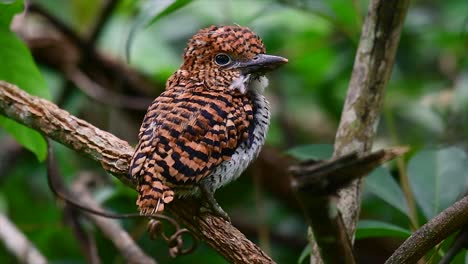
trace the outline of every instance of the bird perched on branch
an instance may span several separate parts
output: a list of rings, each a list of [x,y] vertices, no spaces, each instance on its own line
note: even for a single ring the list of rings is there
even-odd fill
[[[286,63],[287,59],[278,56],[266,55],[263,42],[256,34],[246,27],[234,26],[212,26],[201,30],[190,39],[183,55],[183,64],[167,81],[165,91],[152,102],[145,116],[139,132],[139,142],[130,165],[130,175],[138,181],[137,189],[139,194],[137,204],[141,214],[148,215],[163,211],[166,204],[170,203],[176,196],[188,196],[201,194],[205,197],[209,207],[214,213],[228,220],[227,215],[213,198],[215,190],[238,177],[257,156],[265,141],[270,119],[269,103],[262,94],[268,82],[264,74]]]

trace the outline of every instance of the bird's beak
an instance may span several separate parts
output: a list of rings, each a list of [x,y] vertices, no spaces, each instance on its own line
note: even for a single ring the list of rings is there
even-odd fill
[[[282,65],[287,63],[288,59],[278,56],[262,54],[259,54],[250,60],[240,62],[235,66],[241,70],[243,74],[257,73],[262,74],[276,69]]]

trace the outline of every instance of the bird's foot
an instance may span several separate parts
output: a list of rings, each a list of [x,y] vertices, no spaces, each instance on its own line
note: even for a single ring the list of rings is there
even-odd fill
[[[201,207],[200,208],[200,213],[211,213],[215,215],[220,217],[229,222],[231,222],[229,215],[216,203],[215,205],[209,203]]]
[[[213,192],[209,190],[206,186],[202,185],[201,184],[200,189],[202,194],[205,198],[206,206],[204,206],[200,207],[200,212],[203,213],[210,212],[217,216],[218,216],[231,223],[229,215],[225,212],[217,202],[214,197]]]

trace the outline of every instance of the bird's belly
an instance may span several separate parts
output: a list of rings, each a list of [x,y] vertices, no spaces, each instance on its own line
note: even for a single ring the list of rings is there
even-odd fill
[[[254,118],[255,124],[251,145],[246,142],[240,145],[230,159],[222,163],[207,177],[201,181],[201,184],[207,184],[213,191],[238,178],[241,174],[258,155],[265,142],[270,120],[270,116],[269,103],[263,95],[258,94],[255,99],[256,111]]]

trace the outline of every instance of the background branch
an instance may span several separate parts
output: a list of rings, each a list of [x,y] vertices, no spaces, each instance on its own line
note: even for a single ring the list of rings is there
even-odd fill
[[[10,221],[7,216],[0,212],[0,239],[8,250],[15,255],[19,262],[23,263],[27,263],[44,264],[48,263],[46,259],[37,249],[31,242],[27,240],[26,236],[12,223]]]
[[[24,38],[32,52],[35,59],[62,72],[66,75],[69,68],[78,68],[92,80],[107,89],[112,90],[116,87],[122,87],[122,91],[130,91],[134,93],[153,95],[164,90],[164,83],[156,83],[149,78],[123,63],[104,54],[95,47],[95,41],[91,38],[89,41],[78,34],[74,30],[36,3],[29,4],[28,10],[45,18],[56,32],[45,31],[40,34],[32,34],[22,27],[18,33]],[[99,34],[108,18],[103,17],[96,24],[91,34]],[[109,3],[103,10],[103,15],[109,16],[111,9],[115,8],[116,1],[109,1],[115,3]],[[67,56],[62,56],[62,54],[67,54]],[[33,24],[38,22],[34,20]]]
[[[96,41],[97,41],[103,30],[106,24],[111,17],[114,10],[120,1],[118,0],[106,0],[101,10],[99,15],[96,17],[98,18],[93,27],[90,31],[87,43],[87,45],[92,46],[94,46]]]
[[[468,224],[468,196],[464,196],[464,197],[449,207],[413,233],[392,255],[386,262],[386,264],[415,263],[427,253],[430,249],[434,247],[456,231],[462,228],[463,226]]]
[[[82,212],[85,216],[97,226],[108,239],[112,241],[115,246],[123,257],[127,263],[156,264],[156,261],[144,253],[140,247],[135,242],[132,238],[121,226],[117,220],[95,215],[90,213]],[[95,182],[96,176],[90,173],[81,173],[77,179],[73,183],[71,192],[76,199],[76,201],[85,206],[100,211],[105,211],[93,198],[89,190],[89,185]]]
[[[101,130],[59,108],[54,104],[46,100],[32,96],[11,84],[0,80],[0,113],[29,127],[36,129],[47,136],[92,159],[99,162],[105,170],[113,174],[124,183],[135,190],[137,186],[127,174],[129,162],[134,150],[124,141],[107,132]],[[201,215],[198,209],[201,205],[201,201],[195,199],[185,200],[176,199],[168,208],[195,236],[204,241],[232,263],[274,263],[272,259],[238,230],[228,222],[221,218],[207,213]]]

